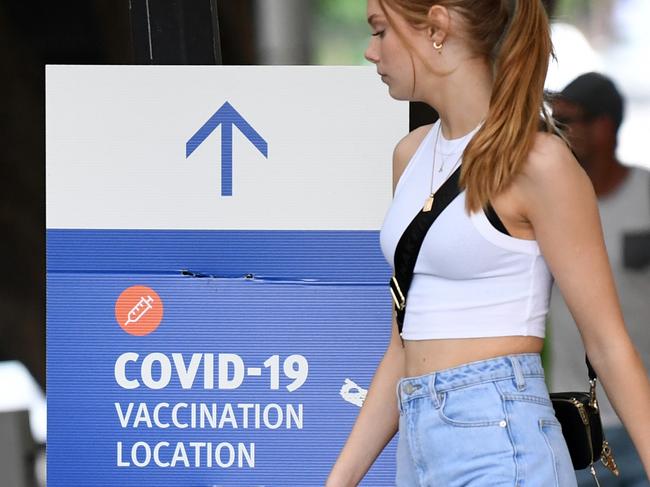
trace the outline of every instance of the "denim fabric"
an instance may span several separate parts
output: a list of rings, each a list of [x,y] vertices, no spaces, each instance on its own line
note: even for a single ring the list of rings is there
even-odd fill
[[[539,354],[526,353],[510,355],[474,362],[416,377],[406,377],[399,380],[397,386],[397,397],[400,414],[397,453],[396,486],[402,487],[577,487],[576,478],[561,427],[555,416],[544,378],[544,372]]]

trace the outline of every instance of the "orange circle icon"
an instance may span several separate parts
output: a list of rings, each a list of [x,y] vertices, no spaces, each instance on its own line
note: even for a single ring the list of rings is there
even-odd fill
[[[158,294],[152,289],[146,286],[135,285],[128,288],[123,291],[118,298],[115,305],[115,317],[118,323],[123,330],[132,335],[141,336],[147,335],[155,330],[159,325],[163,316],[163,303]]]

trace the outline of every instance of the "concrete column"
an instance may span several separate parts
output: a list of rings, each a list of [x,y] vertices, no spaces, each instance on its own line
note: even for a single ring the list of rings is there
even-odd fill
[[[260,64],[275,65],[300,65],[309,64],[311,49],[311,14],[313,1],[308,0],[257,0],[255,6],[255,18],[257,37],[257,51]]]

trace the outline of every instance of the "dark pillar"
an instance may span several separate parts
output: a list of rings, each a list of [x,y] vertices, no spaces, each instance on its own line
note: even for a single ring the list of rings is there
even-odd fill
[[[134,64],[154,64],[209,65],[222,64],[222,59],[217,6],[218,0],[130,0],[129,5],[131,24],[133,59]]]

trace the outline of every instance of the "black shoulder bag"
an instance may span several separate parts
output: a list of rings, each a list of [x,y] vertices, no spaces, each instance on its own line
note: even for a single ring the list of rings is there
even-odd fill
[[[617,476],[619,473],[610,448],[604,437],[596,396],[596,374],[586,356],[590,387],[590,392],[557,392],[550,395],[556,416],[562,426],[562,432],[568,446],[574,468],[578,470],[590,467],[594,479],[598,482],[593,464],[600,458],[603,464]],[[431,210],[418,212],[404,232],[397,245],[394,258],[394,273],[390,281],[390,290],[395,306],[398,331],[401,336],[406,307],[408,291],[412,281],[415,264],[425,236],[432,224],[442,212],[460,193],[459,183],[461,167],[458,167],[436,192]]]
[[[610,447],[604,436],[596,394],[596,374],[589,361],[589,357],[585,356],[588,372],[590,388],[589,392],[561,392],[549,393],[557,417],[562,426],[562,431],[570,453],[573,465],[576,470],[588,468],[598,484],[594,464],[599,458],[605,467],[609,469],[614,475],[618,476],[619,472]]]

